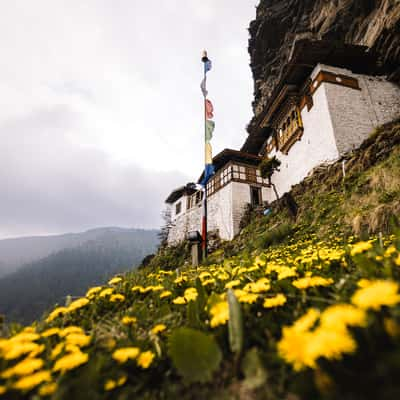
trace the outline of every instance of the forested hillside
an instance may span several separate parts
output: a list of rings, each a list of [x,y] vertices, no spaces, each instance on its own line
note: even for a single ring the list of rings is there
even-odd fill
[[[67,296],[81,296],[89,285],[98,284],[114,274],[132,269],[139,264],[145,255],[155,251],[158,241],[156,231],[114,229],[110,231],[105,231],[94,240],[89,241],[77,247],[64,249],[40,260],[26,265],[14,273],[0,279],[0,314],[4,314],[8,321],[12,321],[28,323],[39,317],[43,312],[55,303],[64,304]]]

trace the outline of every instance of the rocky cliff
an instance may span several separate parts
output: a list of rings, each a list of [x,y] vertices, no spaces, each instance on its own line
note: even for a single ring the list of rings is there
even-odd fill
[[[256,13],[256,19],[250,23],[249,51],[254,82],[254,95],[253,110],[256,118],[262,109],[280,77],[283,67],[288,60],[291,48],[294,41],[302,38],[323,39],[368,46],[379,55],[379,69],[378,73],[388,75],[390,80],[400,82],[400,0],[260,0]]]

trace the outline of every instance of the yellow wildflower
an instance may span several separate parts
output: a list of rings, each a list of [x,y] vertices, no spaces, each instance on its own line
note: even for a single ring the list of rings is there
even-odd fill
[[[196,300],[196,299],[198,295],[197,289],[193,287],[189,288],[187,288],[184,293],[184,297],[188,302]]]
[[[238,301],[242,303],[245,303],[252,304],[257,301],[257,300],[259,296],[258,294],[250,293],[245,293],[245,294],[238,296]]]
[[[183,283],[187,281],[187,278],[185,276],[181,275],[182,276],[177,277],[174,281],[175,284],[179,284]]]
[[[154,292],[160,291],[164,289],[165,288],[161,285],[154,285],[156,286],[151,286],[151,290]]]
[[[24,331],[10,338],[10,342],[33,342],[39,339],[40,337],[40,335],[36,333],[28,332],[24,332]]]
[[[79,352],[74,352],[66,355],[57,360],[53,368],[54,373],[55,372],[60,371],[62,374],[69,370],[70,370],[74,369],[87,362],[89,358],[88,354],[77,351]]]
[[[58,357],[64,349],[65,345],[65,343],[61,342],[63,343],[58,343],[52,350],[51,352],[50,359],[54,359]]]
[[[348,304],[337,304],[329,307],[324,310],[320,317],[320,325],[324,328],[331,330],[342,330],[349,326],[358,326],[362,327],[366,326],[367,322],[367,316],[365,311],[357,308],[352,305]]]
[[[323,286],[328,286],[334,283],[333,279],[329,278],[325,278],[318,276],[308,276],[310,277],[306,277],[298,279],[292,282],[293,286],[294,286],[299,289],[305,289],[310,287]]]
[[[159,299],[162,299],[168,297],[172,295],[172,292],[168,290],[166,290],[162,292],[159,297],[161,298]]]
[[[122,278],[120,277],[115,277],[110,280],[108,282],[109,285],[114,285],[119,283],[122,282]]]
[[[47,381],[47,382],[51,381],[51,376],[49,371],[41,371],[20,379],[14,383],[13,388],[14,388],[21,391],[28,391],[34,388],[40,384]]]
[[[49,337],[54,335],[58,335],[59,334],[61,330],[59,328],[55,327],[54,328],[50,328],[42,332],[41,335],[43,337]]]
[[[42,344],[38,346],[28,354],[28,357],[33,358],[37,357],[40,354],[45,350],[45,346],[46,345]]]
[[[400,266],[400,253],[395,260],[395,264],[398,266]]]
[[[16,359],[25,354],[30,353],[40,348],[41,346],[40,347],[37,343],[29,342],[15,342],[5,351],[4,356],[5,359],[8,360]]]
[[[137,285],[131,288],[131,290],[132,292],[141,291],[145,288],[141,287],[143,286],[139,286]]]
[[[66,338],[66,343],[75,345],[79,347],[84,347],[90,344],[91,338],[91,337],[84,334],[78,333],[70,333]]]
[[[362,242],[355,243],[351,248],[351,256],[353,256],[357,254],[363,253],[371,249],[372,247],[372,246],[371,242],[370,242],[360,241]]]
[[[201,272],[199,275],[199,279],[202,280],[205,278],[207,278],[211,277],[211,274],[209,272],[205,271]]]
[[[399,287],[398,283],[391,281],[377,280],[372,282],[369,286],[357,290],[351,299],[353,304],[363,309],[370,309],[379,310],[383,306],[392,306],[400,302],[400,295],[398,292]]]
[[[89,303],[89,300],[86,298],[80,298],[76,300],[70,303],[70,304],[68,307],[68,312],[71,312],[81,308],[85,306]]]
[[[124,316],[122,319],[122,323],[127,326],[134,324],[137,322],[137,318],[132,316]]]
[[[2,378],[7,379],[13,376],[18,376],[29,375],[42,367],[44,363],[42,359],[34,358],[27,358],[14,366],[4,371],[1,375]]]
[[[83,334],[84,332],[82,328],[78,326],[74,326],[72,325],[70,326],[69,326],[60,331],[59,334],[60,337],[64,337],[69,335],[73,333]]]
[[[285,295],[281,294],[277,294],[276,296],[270,298],[266,298],[264,301],[263,307],[266,308],[271,308],[281,306],[285,304],[287,300]]]
[[[394,245],[390,245],[392,246],[389,246],[386,250],[384,254],[384,257],[389,258],[396,252],[396,249]]]
[[[203,280],[202,282],[202,286],[205,286],[213,284],[216,282],[214,278],[210,278],[210,279]]]
[[[139,355],[140,351],[140,349],[136,347],[125,347],[116,350],[113,352],[112,357],[115,360],[120,363],[124,363],[128,361],[130,359],[134,359]]]
[[[248,291],[254,293],[259,293],[267,291],[270,289],[270,282],[268,278],[262,278],[257,281],[246,284],[244,288],[243,289],[244,291]]]
[[[114,291],[114,289],[112,288],[107,288],[103,289],[99,294],[99,297],[102,298],[104,298],[111,295]]]
[[[372,280],[366,279],[362,278],[364,279],[360,279],[357,283],[357,286],[361,288],[364,288],[371,285],[373,282]]]
[[[166,325],[162,324],[157,324],[159,325],[155,325],[151,330],[151,331],[153,334],[157,334],[161,332],[162,332],[167,329]]]
[[[110,302],[121,302],[125,301],[125,296],[121,294],[112,294],[110,298]]]
[[[186,304],[186,300],[185,297],[180,296],[176,298],[172,301],[175,304],[179,305]]]
[[[279,268],[278,273],[277,279],[280,280],[282,280],[291,277],[296,277],[297,275],[296,268],[294,267],[288,267],[284,266]]]
[[[40,387],[38,392],[39,396],[49,396],[53,394],[57,389],[58,387],[57,383],[53,382],[48,382],[50,383],[46,383]]]
[[[117,382],[115,380],[109,379],[105,382],[104,386],[104,390],[106,391],[110,391],[116,388],[117,386]]]
[[[215,304],[210,308],[210,314],[212,317],[210,322],[210,326],[213,328],[217,326],[226,324],[226,323],[229,319],[229,307],[227,301],[223,301]]]
[[[238,278],[237,280],[233,280],[225,284],[225,289],[230,289],[237,286],[241,284],[241,282]]]
[[[146,369],[149,367],[153,360],[155,356],[155,354],[154,353],[150,351],[146,351],[146,352],[141,353],[137,360],[137,365],[144,369]]]
[[[99,286],[95,287],[90,288],[88,291],[87,291],[85,296],[88,298],[92,298],[93,297],[103,289],[103,287]]]

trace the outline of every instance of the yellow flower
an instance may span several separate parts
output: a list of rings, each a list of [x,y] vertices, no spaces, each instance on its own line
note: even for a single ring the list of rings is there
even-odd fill
[[[137,286],[132,287],[131,290],[133,292],[139,291],[141,292],[144,288],[141,286],[135,285]]]
[[[42,359],[32,358],[27,358],[14,366],[4,371],[1,375],[2,378],[7,379],[13,376],[18,376],[29,375],[42,367],[44,363]]]
[[[398,266],[400,266],[400,253],[395,260],[395,264]]]
[[[127,326],[135,324],[137,322],[137,318],[132,316],[124,316],[122,319],[122,323]]]
[[[81,327],[70,325],[72,326],[69,326],[60,331],[59,334],[60,337],[64,337],[69,335],[73,333],[83,334],[84,332],[82,328]]]
[[[239,296],[237,296],[239,302],[244,303],[252,304],[257,301],[257,300],[259,296],[258,294],[248,293],[246,293]]]
[[[54,335],[58,335],[60,333],[60,329],[56,327],[52,328],[50,328],[42,332],[41,335],[43,337],[49,337]]]
[[[248,291],[254,293],[259,293],[267,291],[270,289],[270,282],[268,278],[262,278],[257,281],[246,284],[244,288],[243,289],[244,291]]]
[[[357,282],[357,286],[361,288],[364,288],[371,285],[373,282],[373,281],[366,279],[361,279]]]
[[[54,359],[58,357],[64,349],[65,345],[65,343],[61,342],[63,343],[58,343],[52,350],[51,352],[50,359]]]
[[[51,383],[46,383],[39,388],[38,394],[41,396],[47,396],[51,395],[56,391],[58,387],[57,383],[53,382],[49,382]]]
[[[117,386],[117,382],[115,380],[109,379],[105,382],[104,386],[104,390],[106,391],[110,391],[116,388]]]
[[[0,395],[4,395],[2,394],[6,393],[7,390],[5,386],[1,385],[0,386]]]
[[[372,244],[370,242],[360,241],[362,242],[355,243],[351,248],[351,256],[353,256],[357,254],[363,253],[371,249],[372,248]]]
[[[55,372],[60,371],[62,374],[69,370],[75,369],[76,368],[81,365],[86,363],[87,362],[89,358],[88,354],[77,351],[79,352],[74,352],[66,355],[57,360],[53,368],[54,373]]]
[[[122,282],[122,278],[120,277],[115,277],[110,280],[108,282],[109,285],[114,285],[119,283]]]
[[[187,278],[181,275],[182,276],[177,277],[174,281],[175,284],[179,284],[187,281]]]
[[[161,332],[162,332],[167,329],[166,325],[162,324],[157,324],[159,325],[155,325],[151,330],[151,331],[153,334],[157,334]]]
[[[389,246],[386,250],[384,254],[384,257],[388,258],[392,257],[390,256],[396,252],[396,249],[394,245],[390,245],[392,246]]]
[[[113,352],[112,357],[115,360],[120,363],[124,363],[128,361],[130,359],[134,359],[139,355],[140,351],[140,349],[136,347],[125,347],[116,350]]]
[[[184,297],[188,302],[196,300],[198,293],[196,288],[190,287],[192,288],[187,288],[184,293]]]
[[[98,287],[93,287],[91,288],[87,291],[85,296],[88,298],[92,298],[93,297],[103,289],[101,286],[96,286]]]
[[[20,379],[14,383],[13,387],[18,390],[24,391],[28,391],[34,388],[40,384],[47,381],[47,382],[51,381],[51,376],[49,371],[40,371],[38,372],[33,374],[26,377]]]
[[[172,295],[172,292],[168,290],[166,290],[162,292],[159,297],[161,298],[159,299],[162,299],[168,297]]]
[[[55,319],[60,316],[64,314],[68,311],[67,307],[58,307],[52,311],[47,318],[46,321],[48,323],[52,322]]]
[[[110,298],[110,302],[123,302],[125,300],[125,296],[121,294],[112,294]]]
[[[161,285],[157,285],[155,286],[151,286],[151,290],[154,292],[163,290],[165,288]]]
[[[8,360],[16,359],[25,354],[30,353],[34,351],[40,349],[38,348],[42,347],[35,343],[29,342],[15,342],[5,351],[4,356],[5,359]]]
[[[79,347],[84,347],[90,344],[91,338],[91,337],[84,334],[78,333],[70,333],[66,338],[66,343],[69,344],[75,345]]]
[[[175,298],[172,302],[175,304],[179,305],[186,304],[186,300],[185,297],[180,296],[180,297]]]
[[[210,326],[213,328],[217,326],[226,324],[226,323],[229,319],[229,307],[227,301],[223,301],[215,304],[210,308],[210,314],[212,317],[210,322]]]
[[[342,330],[349,326],[358,326],[362,327],[366,326],[367,322],[367,316],[365,311],[357,308],[352,305],[348,304],[337,304],[329,307],[324,310],[320,317],[320,325],[325,328],[329,330]]]
[[[398,293],[399,285],[395,282],[391,281],[377,280],[376,281],[372,281],[370,285],[364,288],[358,289],[352,297],[351,299],[353,304],[363,309],[370,309],[379,310],[383,306],[392,306],[400,302],[400,296]]]
[[[266,298],[264,301],[263,307],[266,308],[271,308],[281,306],[285,304],[287,300],[285,295],[281,294],[277,294],[277,295],[271,298]]]
[[[299,289],[305,289],[310,287],[323,286],[328,286],[334,283],[333,279],[329,278],[328,279],[318,276],[311,276],[307,277],[301,278],[292,282],[293,286],[294,286]]]
[[[149,351],[147,351],[142,353],[141,353],[137,360],[137,365],[144,369],[146,369],[149,367],[153,360],[155,356],[153,352]]]
[[[107,288],[103,289],[99,294],[99,297],[104,298],[111,295],[114,291],[114,289],[112,288]]]
[[[282,266],[284,267],[280,267],[278,271],[277,270],[278,274],[277,280],[282,280],[291,277],[296,277],[297,275],[296,268],[294,267],[290,267]]]
[[[80,298],[76,300],[70,303],[70,304],[67,311],[70,312],[74,311],[81,308],[85,306],[89,303],[89,300],[86,298]]]
[[[39,339],[40,337],[40,335],[36,333],[28,332],[22,332],[10,338],[10,342],[33,342]]]
[[[225,284],[225,289],[230,289],[241,284],[241,282],[238,278],[237,280],[234,280],[229,282]]]

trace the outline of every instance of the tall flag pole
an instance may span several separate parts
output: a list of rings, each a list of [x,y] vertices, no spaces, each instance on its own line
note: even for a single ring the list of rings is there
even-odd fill
[[[213,116],[213,106],[211,102],[207,97],[208,93],[206,86],[207,73],[211,68],[211,62],[208,57],[205,49],[202,54],[202,61],[204,65],[204,72],[203,79],[200,86],[201,88],[204,100],[204,128],[205,150],[205,166],[203,179],[200,183],[203,187],[202,216],[202,251],[203,259],[207,259],[207,192],[206,187],[208,181],[214,173],[214,168],[212,162],[212,152],[211,143],[210,143],[215,126],[215,122],[212,120]]]

